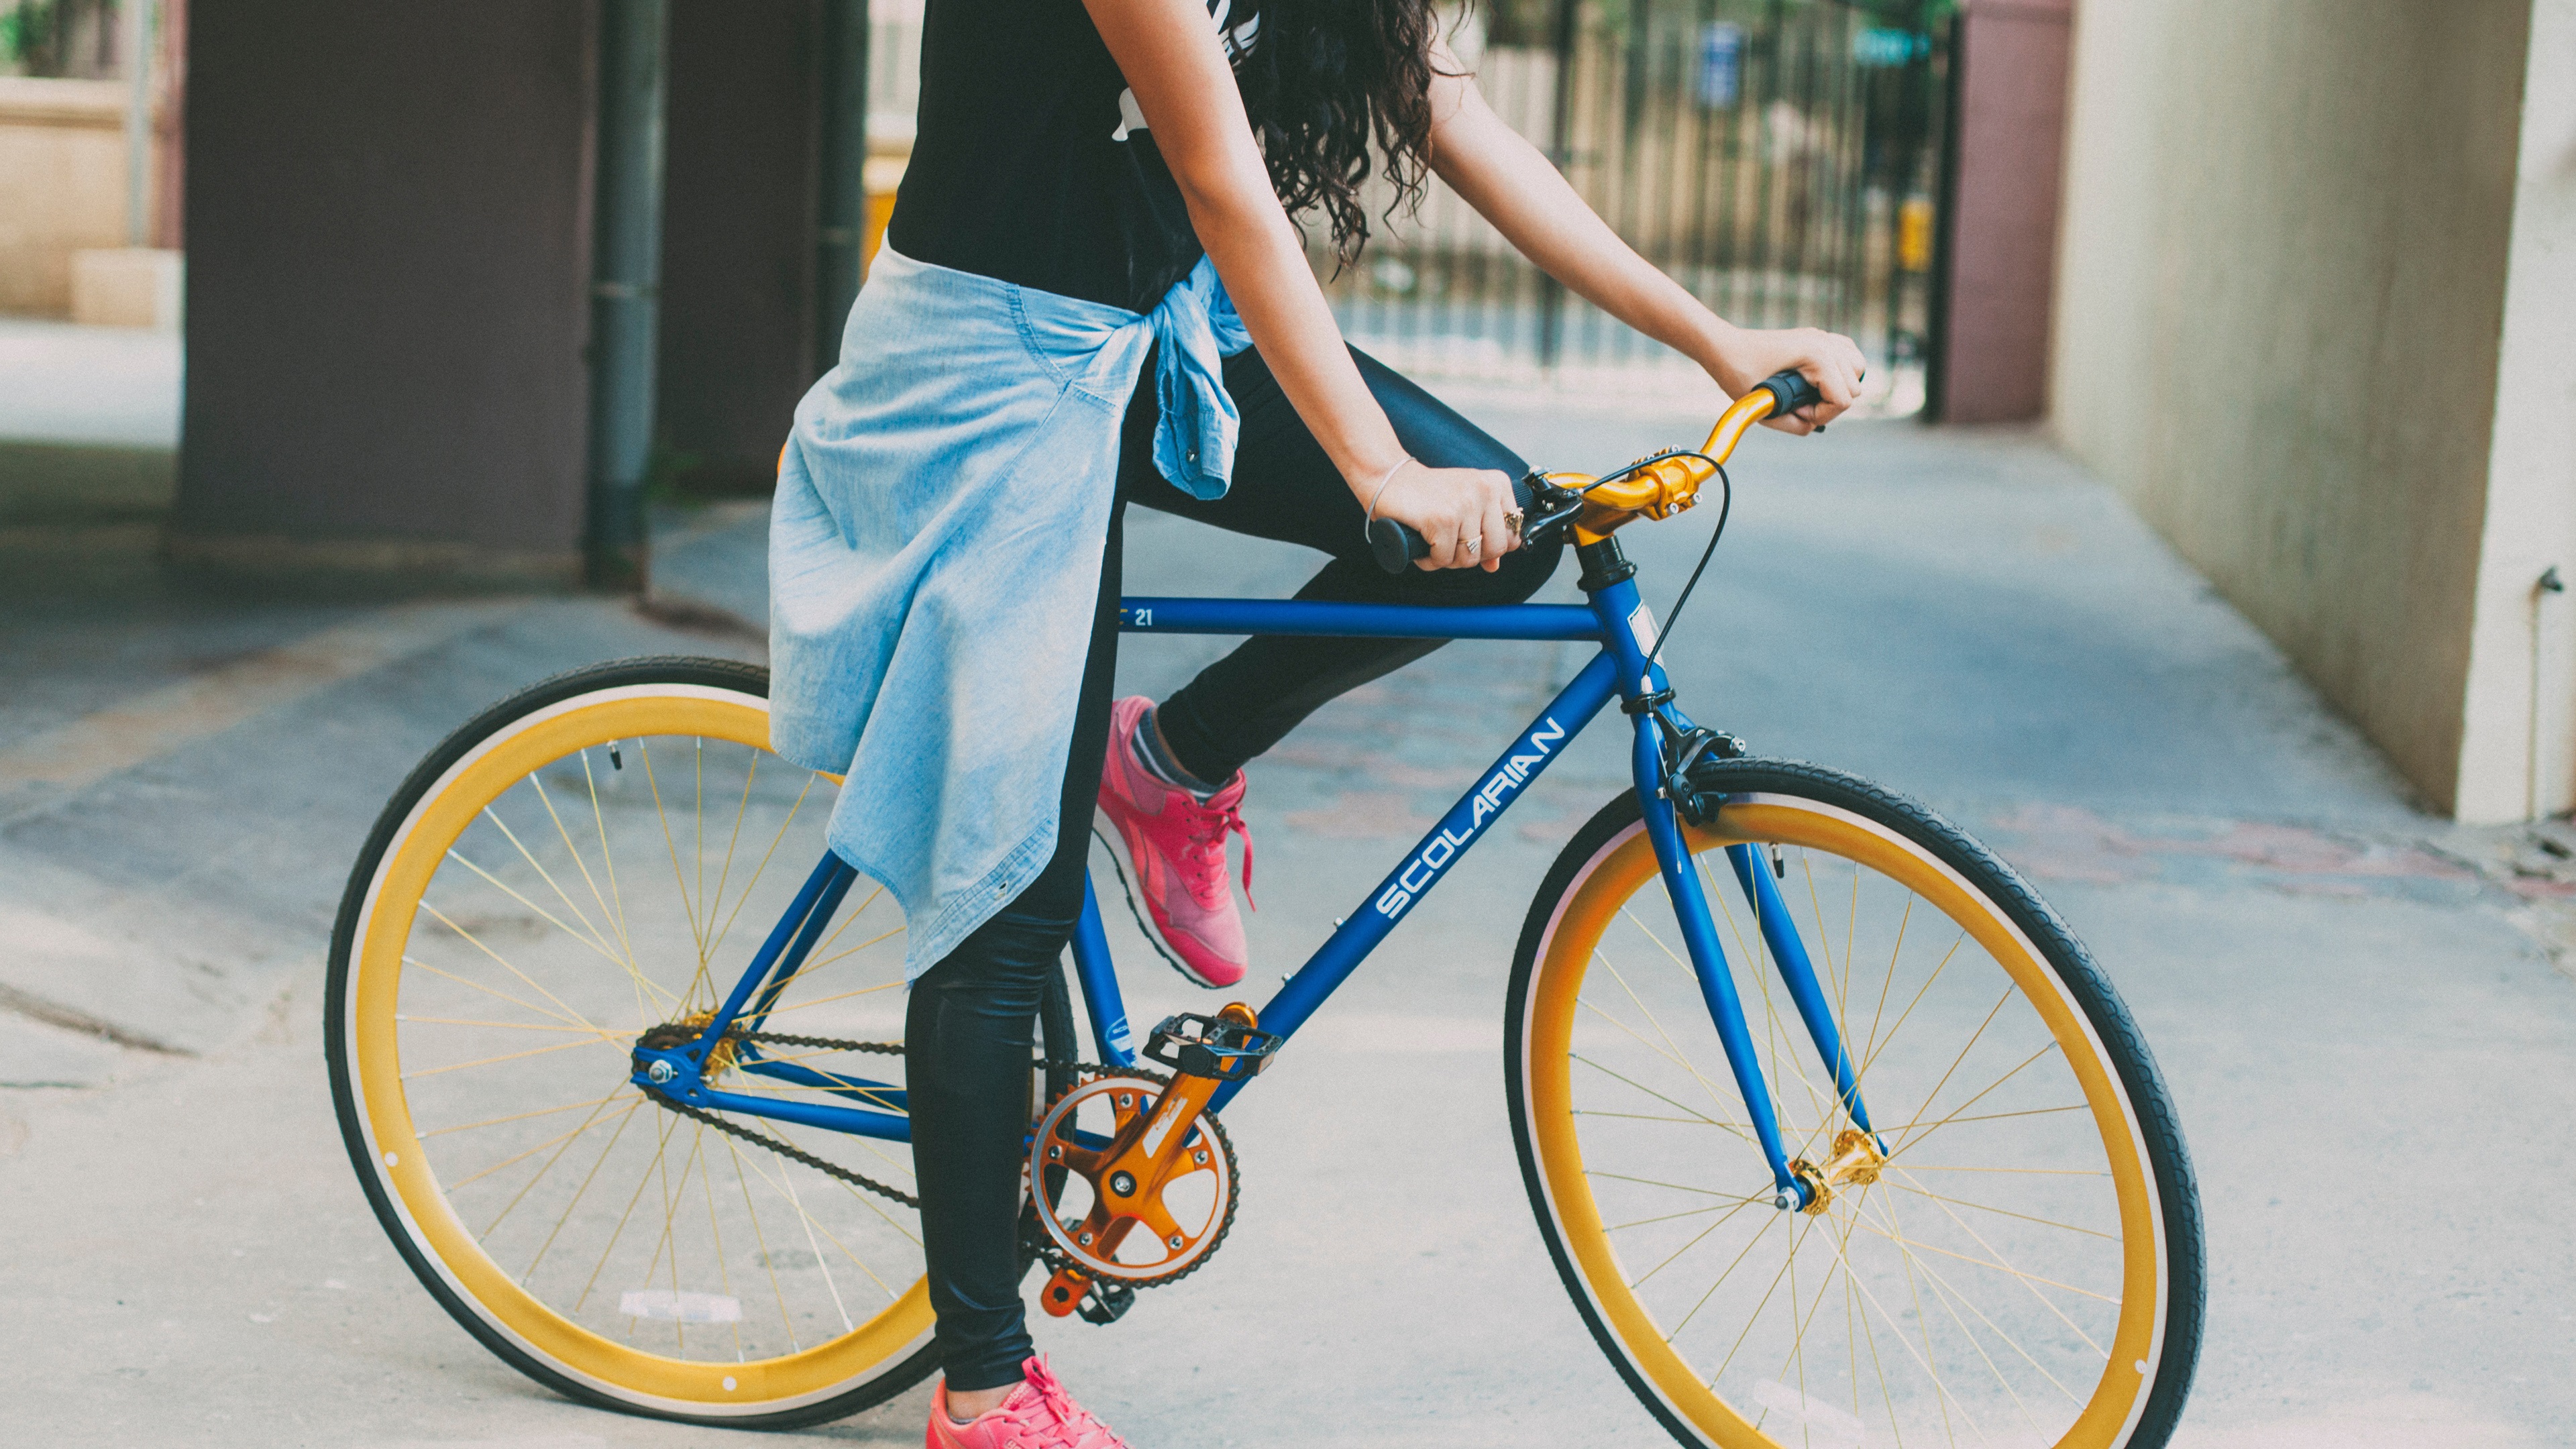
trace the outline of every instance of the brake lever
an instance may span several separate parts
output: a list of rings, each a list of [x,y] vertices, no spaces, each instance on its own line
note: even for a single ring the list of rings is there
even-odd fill
[[[1525,506],[1520,535],[1525,544],[1540,542],[1547,532],[1575,517],[1583,506],[1582,494],[1553,485],[1541,474],[1534,472],[1524,481],[1530,495]]]
[[[1515,498],[1523,514],[1520,536],[1524,544],[1541,541],[1542,532],[1559,526],[1576,515],[1584,504],[1581,494],[1549,483],[1545,475],[1534,470],[1515,484]],[[1380,568],[1391,575],[1404,573],[1414,561],[1429,555],[1429,543],[1416,531],[1392,518],[1372,518],[1367,525],[1367,537]]]

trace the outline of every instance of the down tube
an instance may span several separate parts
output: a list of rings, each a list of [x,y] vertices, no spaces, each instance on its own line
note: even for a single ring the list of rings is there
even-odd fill
[[[1612,656],[1605,651],[1578,673],[1542,713],[1478,778],[1479,783],[1456,803],[1441,822],[1413,848],[1367,899],[1259,1012],[1262,1029],[1292,1035],[1379,944],[1408,909],[1428,892],[1600,711],[1614,693],[1616,668]],[[1220,1110],[1245,1083],[1234,1082],[1221,1089],[1210,1104]]]

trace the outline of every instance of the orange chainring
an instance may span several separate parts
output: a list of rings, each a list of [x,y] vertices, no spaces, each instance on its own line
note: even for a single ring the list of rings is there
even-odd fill
[[[1085,1068],[1075,1085],[1056,1095],[1033,1135],[1028,1165],[1035,1185],[1050,1171],[1062,1173],[1062,1190],[1043,1195],[1057,1202],[1058,1211],[1037,1216],[1045,1239],[1041,1256],[1057,1271],[1040,1300],[1050,1314],[1069,1314],[1093,1279],[1134,1288],[1166,1284],[1197,1270],[1229,1232],[1236,1207],[1236,1158],[1222,1125],[1212,1114],[1197,1114],[1160,1182],[1128,1183],[1122,1194],[1100,1180],[1110,1160],[1135,1141],[1173,1084],[1159,1074],[1135,1069]],[[1079,1180],[1090,1197],[1079,1218],[1069,1220],[1062,1200]],[[1113,1196],[1122,1198],[1129,1212],[1113,1208]],[[1179,1205],[1170,1200],[1175,1188],[1183,1189]],[[1093,1145],[1105,1134],[1108,1146]]]

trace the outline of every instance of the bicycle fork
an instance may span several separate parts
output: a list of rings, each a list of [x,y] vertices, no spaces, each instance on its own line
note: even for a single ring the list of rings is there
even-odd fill
[[[1774,1207],[1821,1213],[1839,1182],[1870,1182],[1887,1154],[1861,1096],[1859,1078],[1805,945],[1778,891],[1776,878],[1754,846],[1741,843],[1724,848],[1764,944],[1854,1127],[1835,1135],[1830,1158],[1820,1165],[1790,1155],[1782,1140],[1778,1112],[1760,1067],[1740,998],[1685,834],[1676,796],[1679,781],[1666,754],[1666,730],[1685,735],[1694,727],[1676,708],[1664,673],[1647,660],[1656,638],[1651,613],[1640,599],[1614,538],[1584,548],[1585,584],[1621,667],[1623,710],[1634,720],[1633,769],[1645,823],[1697,982],[1774,1181]]]

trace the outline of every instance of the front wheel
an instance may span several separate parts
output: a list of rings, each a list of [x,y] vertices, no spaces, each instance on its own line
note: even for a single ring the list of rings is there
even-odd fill
[[[2203,1292],[2202,1228],[2192,1173],[2166,1088],[2125,1006],[2079,943],[2008,867],[1932,812],[1853,778],[1805,765],[1738,760],[1707,777],[1726,798],[1711,828],[1686,832],[1790,1155],[1836,1178],[1813,1212],[1783,1211],[1686,953],[1633,792],[1603,807],[1564,850],[1533,903],[1516,955],[1506,1019],[1506,1085],[1524,1180],[1556,1266],[1593,1335],[1648,1408],[1681,1443],[1739,1449],[1910,1441],[2135,1449],[2167,1442],[2197,1360]],[[1737,863],[1770,875],[1837,1022],[1875,1138],[1867,1148],[1782,980]]]

